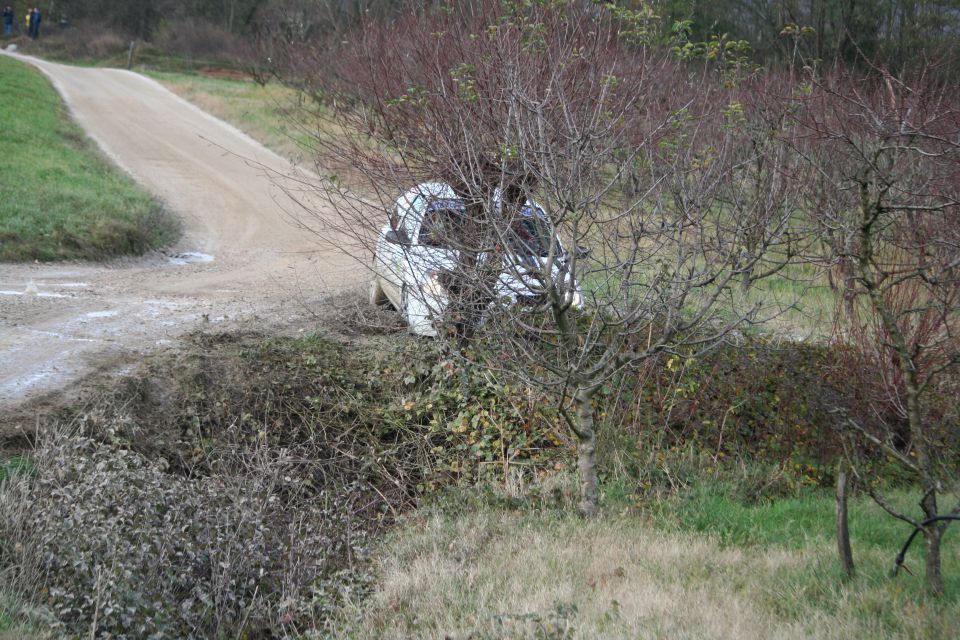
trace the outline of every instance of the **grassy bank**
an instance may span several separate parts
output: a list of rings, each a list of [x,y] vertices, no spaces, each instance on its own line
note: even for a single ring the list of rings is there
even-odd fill
[[[175,533],[151,516],[157,499],[172,519],[187,496],[200,495],[188,518],[222,528],[231,514],[251,531],[285,531],[290,517],[301,524],[299,541],[321,536],[327,549],[322,568],[277,599],[277,585],[265,578],[258,591],[232,603],[231,633],[255,632],[252,620],[280,635],[347,638],[938,638],[960,614],[960,546],[955,528],[943,540],[946,597],[933,599],[924,592],[922,544],[914,546],[906,561],[913,573],[889,577],[894,557],[910,531],[860,494],[851,502],[851,535],[859,575],[846,581],[838,569],[833,532],[833,501],[825,474],[831,454],[823,432],[809,430],[823,419],[804,394],[827,395],[812,348],[793,344],[750,351],[739,362],[722,350],[715,357],[741,376],[703,361],[684,375],[722,378],[714,402],[696,396],[674,401],[668,417],[657,414],[658,396],[644,396],[636,419],[668,433],[660,444],[624,418],[617,439],[605,431],[601,455],[602,513],[592,522],[574,516],[577,493],[569,444],[543,400],[492,383],[400,332],[394,314],[343,300],[332,305],[321,325],[341,330],[296,339],[234,334],[197,335],[183,352],[155,359],[142,377],[112,382],[96,403],[60,415],[108,448],[85,441],[57,446],[70,462],[37,464],[39,484],[21,476],[32,502],[7,494],[8,510],[27,503],[22,517],[0,518],[12,538],[46,540],[44,532],[59,532],[46,565],[15,550],[9,566],[27,576],[40,569],[59,597],[95,592],[97,572],[74,575],[58,559],[89,552],[93,567],[116,567],[111,596],[118,606],[133,606],[169,631],[185,624],[181,607],[197,603],[184,597],[169,558],[144,560],[126,551],[125,540],[163,540],[191,551],[206,544],[205,532]],[[69,600],[76,608],[56,618],[77,633],[90,628],[96,606]],[[229,595],[198,558],[196,589],[219,602]],[[230,541],[273,563],[276,549],[239,534]],[[49,611],[51,601],[29,585],[19,609]],[[44,486],[45,470],[78,466],[91,472]],[[270,515],[241,509],[240,495],[284,506]],[[90,547],[88,531],[104,526],[123,544]],[[890,496],[897,506],[914,514],[917,493],[900,487]],[[705,418],[729,413],[722,450]],[[148,593],[177,593],[147,611]],[[216,625],[202,608],[191,612],[196,624]],[[66,518],[84,518],[84,528],[57,529]],[[121,504],[128,514],[121,528],[109,517]],[[130,461],[145,484],[129,487]],[[121,627],[115,617],[99,614],[97,625]],[[697,434],[677,432],[674,413]],[[318,501],[332,508],[305,519]],[[812,372],[790,365],[798,359],[809,361]],[[7,624],[24,623],[23,614],[8,615]],[[103,479],[96,464],[111,462]]]
[[[122,255],[139,254],[169,244],[178,236],[178,225],[157,201],[137,187],[130,178],[108,163],[77,125],[71,122],[59,95],[39,72],[16,60],[0,56],[0,78],[5,89],[0,96],[0,178],[0,261],[87,259],[100,260]]]

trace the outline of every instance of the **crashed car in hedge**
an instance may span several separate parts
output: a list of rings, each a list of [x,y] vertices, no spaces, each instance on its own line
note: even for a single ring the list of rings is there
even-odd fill
[[[381,305],[389,303],[400,312],[411,333],[436,337],[439,324],[450,302],[450,274],[457,273],[459,253],[465,245],[457,235],[470,224],[467,205],[449,185],[437,182],[419,184],[398,198],[389,220],[379,232],[375,248],[370,296],[371,303]],[[547,222],[541,207],[529,199],[515,215],[504,221],[495,239],[502,239],[493,250],[501,256],[502,268],[489,296],[496,304],[543,301],[548,276],[565,298],[564,303],[579,307],[582,303],[582,294],[579,286],[569,274],[566,265],[569,256]],[[499,192],[493,197],[499,212],[501,206]]]

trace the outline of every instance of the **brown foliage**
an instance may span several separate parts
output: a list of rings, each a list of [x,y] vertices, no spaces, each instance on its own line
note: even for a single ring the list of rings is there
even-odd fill
[[[196,59],[208,59],[234,61],[245,58],[249,52],[250,45],[246,38],[236,35],[217,25],[205,21],[183,20],[172,20],[164,24],[153,39],[153,44],[165,52]]]

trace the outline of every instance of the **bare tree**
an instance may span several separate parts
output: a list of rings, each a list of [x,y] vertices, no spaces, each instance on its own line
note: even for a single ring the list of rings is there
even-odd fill
[[[802,122],[810,137],[805,151],[810,164],[802,179],[809,189],[808,208],[828,239],[832,259],[843,265],[838,285],[842,303],[841,339],[846,342],[858,374],[850,383],[859,385],[870,405],[873,417],[845,416],[844,423],[858,450],[893,461],[914,476],[920,487],[920,519],[898,510],[872,490],[874,497],[892,515],[922,530],[926,546],[926,579],[931,592],[943,592],[939,542],[949,522],[942,517],[960,513],[960,504],[944,507],[943,500],[958,498],[958,463],[960,456],[955,399],[960,348],[960,233],[955,220],[960,210],[960,111],[952,88],[930,66],[911,76],[898,78],[879,68],[863,79],[840,73],[813,84]],[[861,454],[854,462],[862,474],[866,462]]]
[[[377,270],[404,269],[407,263],[432,279],[412,292],[440,335],[480,356],[489,368],[554,392],[559,412],[577,440],[582,512],[590,516],[597,510],[596,436],[599,393],[613,377],[662,353],[690,358],[712,347],[764,312],[764,305],[748,291],[753,283],[784,268],[793,253],[790,223],[796,205],[794,184],[784,179],[792,158],[776,140],[788,134],[783,116],[763,103],[763,82],[732,87],[718,81],[710,69],[680,66],[670,54],[645,44],[647,12],[585,10],[574,3],[545,3],[522,7],[487,1],[368,26],[350,36],[336,58],[319,54],[315,89],[324,99],[315,136],[321,174],[339,173],[321,186],[341,214],[338,224],[312,223],[320,237],[347,232],[370,251],[391,212],[389,233],[397,259],[375,264]],[[408,207],[417,196],[444,201],[437,221],[424,214],[409,227]],[[396,197],[415,184],[431,185],[394,205]],[[440,259],[421,247],[440,243],[446,251]],[[633,189],[621,189],[626,171],[633,173]]]

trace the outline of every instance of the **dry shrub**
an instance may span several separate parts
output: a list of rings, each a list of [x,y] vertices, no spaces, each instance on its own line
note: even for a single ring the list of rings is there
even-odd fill
[[[296,482],[295,468],[303,464],[291,452],[252,452],[238,458],[223,457],[212,463],[218,472],[201,478],[169,474],[163,460],[152,461],[124,447],[97,442],[81,435],[55,435],[42,440],[27,469],[13,473],[0,490],[0,555],[8,583],[22,585],[35,604],[46,606],[57,617],[56,626],[66,633],[108,637],[234,637],[244,633],[274,634],[317,622],[329,597],[329,577],[354,556],[364,538],[351,520],[352,507],[349,486],[336,493],[307,491]]]
[[[204,21],[172,20],[166,24],[154,39],[154,44],[164,52],[196,59],[207,59],[233,61],[243,58],[247,51],[247,44],[242,37],[235,35],[220,27]]]
[[[83,55],[100,59],[124,53],[129,45],[129,41],[114,31],[101,27],[87,27],[82,31],[75,34],[70,31],[66,32],[72,40],[83,48]]]
[[[369,483],[377,503],[394,512],[414,504],[420,491],[450,484],[469,484],[480,478],[498,477],[518,466],[534,471],[553,465],[558,446],[563,444],[549,399],[520,387],[499,384],[482,368],[451,357],[436,343],[393,336],[389,342],[368,338],[365,343],[314,334],[297,340],[277,339],[250,344],[237,335],[197,336],[203,357],[179,364],[180,396],[174,411],[183,438],[177,446],[189,468],[200,469],[205,461],[193,455],[197,441],[222,441],[225,430],[234,429],[242,447],[264,440],[273,448],[303,446],[322,461],[323,479],[357,477]],[[374,314],[351,320],[349,311],[336,315],[343,329],[351,334],[375,330],[394,331],[387,317]]]
[[[51,27],[44,30],[42,39],[29,43],[30,50],[39,49],[42,54],[69,59],[93,59],[102,60],[117,56],[126,55],[130,40],[115,31],[95,22],[84,21],[65,29]]]

